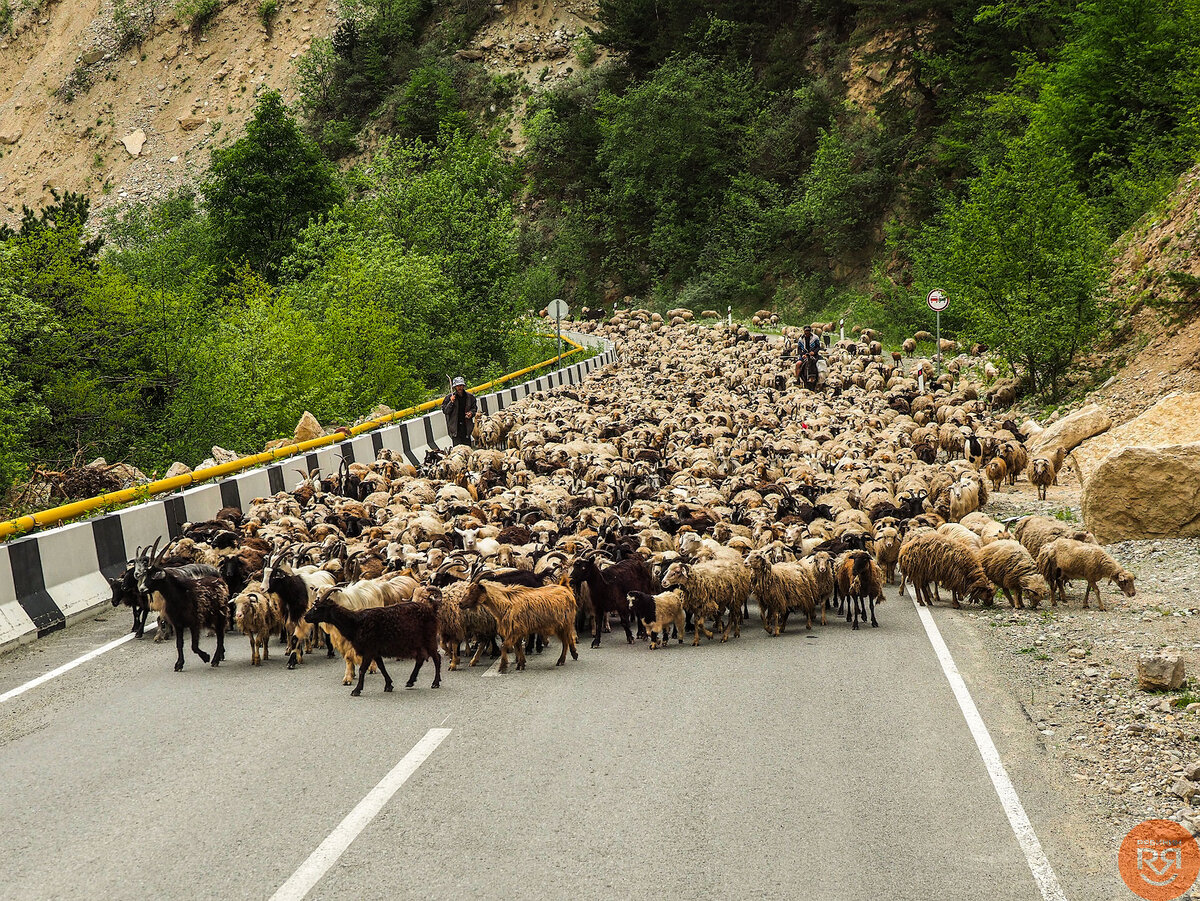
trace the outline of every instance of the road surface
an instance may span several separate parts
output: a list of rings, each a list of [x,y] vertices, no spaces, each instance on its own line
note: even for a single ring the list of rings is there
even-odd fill
[[[173,673],[174,645],[134,640],[0,705],[0,899],[271,898],[330,836],[367,795],[433,728],[450,730],[314,884],[308,899],[511,898],[1037,899],[1042,897],[916,610],[893,590],[879,610],[880,628],[855,631],[835,619],[807,634],[794,618],[785,636],[766,637],[753,610],[739,640],[649,651],[643,642],[627,647],[618,629],[556,670],[557,644],[519,673],[485,677],[485,667],[444,674],[443,688],[430,690],[431,666],[411,692],[402,687],[411,665],[395,663],[396,693],[385,694],[376,675],[357,699],[341,684],[342,662],[315,656],[290,673],[277,658],[251,668],[247,639],[230,636],[227,662],[215,671],[188,653],[185,671]],[[992,689],[978,643],[961,611],[934,611],[1065,894],[1071,900],[1127,897],[1103,848],[1059,788],[1018,706]],[[0,658],[0,694],[121,635],[129,627],[126,610],[79,625]]]

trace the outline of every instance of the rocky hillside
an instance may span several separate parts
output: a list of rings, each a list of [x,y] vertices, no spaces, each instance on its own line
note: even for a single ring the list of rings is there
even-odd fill
[[[1169,199],[1122,238],[1116,246],[1116,263],[1109,285],[1113,315],[1117,321],[1116,342],[1097,356],[1096,363],[1109,366],[1116,372],[1111,382],[1093,396],[1109,408],[1115,421],[1121,422],[1141,413],[1169,392],[1200,392],[1200,165],[1183,176]]]
[[[162,0],[115,4],[110,0],[77,0],[25,8],[14,16],[12,33],[0,46],[0,222],[17,222],[23,203],[36,209],[50,200],[50,188],[89,194],[95,211],[127,199],[157,198],[176,185],[191,182],[207,163],[209,149],[239,135],[260,89],[271,86],[292,97],[292,62],[307,48],[312,37],[329,33],[337,14],[333,3],[281,0],[269,26],[262,23],[259,0],[240,0],[221,6],[202,29],[192,28],[184,16]]]

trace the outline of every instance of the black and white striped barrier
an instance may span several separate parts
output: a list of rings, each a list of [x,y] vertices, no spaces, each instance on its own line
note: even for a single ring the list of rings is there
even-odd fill
[[[318,468],[323,473],[335,472],[344,456],[349,462],[372,462],[385,447],[419,466],[429,448],[450,446],[444,415],[436,410],[421,417],[390,425],[302,456],[298,456],[96,518],[51,529],[0,546],[0,652],[63,628],[66,624],[96,613],[112,598],[107,579],[119,575],[138,548],[151,546],[157,538],[176,538],[184,523],[209,520],[224,506],[242,507],[254,498],[273,495],[299,483],[303,474]],[[480,409],[490,415],[534,393],[581,382],[589,373],[615,361],[615,348],[604,340],[605,350],[599,355],[532,380],[478,398]],[[579,343],[596,345],[599,340],[591,336],[570,334]]]

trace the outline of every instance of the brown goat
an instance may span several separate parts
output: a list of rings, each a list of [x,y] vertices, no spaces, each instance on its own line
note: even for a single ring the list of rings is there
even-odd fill
[[[469,610],[482,606],[494,616],[502,643],[499,673],[506,673],[508,668],[508,652],[515,649],[518,671],[525,669],[526,662],[524,641],[534,635],[555,635],[562,641],[563,649],[555,666],[563,666],[568,650],[573,659],[578,659],[574,621],[576,610],[576,597],[569,587],[554,585],[538,588],[510,587],[486,580],[474,581],[460,602],[461,609]]]

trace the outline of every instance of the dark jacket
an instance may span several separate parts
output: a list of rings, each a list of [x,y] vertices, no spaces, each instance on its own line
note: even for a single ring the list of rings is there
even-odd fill
[[[446,417],[448,434],[452,438],[460,438],[458,431],[459,401],[457,395],[452,392],[443,399],[442,410]],[[463,399],[465,406],[464,413],[477,413],[477,402],[476,397],[464,390]],[[474,428],[474,421],[469,419],[465,421],[466,434],[460,437],[468,437]]]

